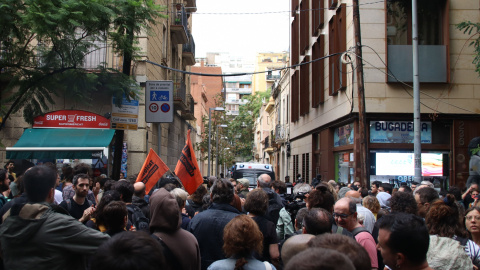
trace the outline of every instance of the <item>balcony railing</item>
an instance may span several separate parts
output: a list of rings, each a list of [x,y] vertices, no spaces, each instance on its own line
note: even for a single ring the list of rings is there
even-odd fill
[[[266,80],[278,80],[282,77],[281,76],[280,74],[276,74],[269,72],[266,75]]]
[[[195,102],[192,96],[190,95],[189,94],[188,101],[188,105],[186,110],[184,111],[182,111],[182,117],[187,120],[195,120],[194,112]]]
[[[418,45],[418,52],[419,58],[418,60],[419,82],[441,83],[446,83],[448,80],[447,51],[447,47],[443,45]],[[394,75],[399,81],[406,82],[413,82],[412,45],[388,45],[388,65],[389,73]],[[388,76],[388,82],[398,82],[395,78]]]
[[[186,8],[188,9],[187,12],[195,12],[197,11],[196,0],[186,0]]]
[[[170,13],[170,25],[172,36],[172,41],[176,44],[184,44],[188,42],[188,38],[187,33],[188,25],[187,14],[183,5],[178,3],[177,4],[173,4]]]
[[[172,81],[174,81],[174,91],[173,95],[174,105],[180,109],[183,110],[187,109],[186,108],[186,85],[182,78],[176,78]]]
[[[228,93],[245,94],[252,94],[252,88],[228,88],[227,86],[226,91]],[[223,88],[222,91],[223,92],[224,92]]]
[[[190,32],[190,31],[187,30],[188,34],[188,42],[182,45],[182,55],[185,66],[186,65],[190,66],[195,65],[195,44],[194,39]]]

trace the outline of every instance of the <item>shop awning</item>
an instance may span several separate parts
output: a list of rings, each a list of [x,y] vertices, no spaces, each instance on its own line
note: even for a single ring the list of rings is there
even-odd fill
[[[103,152],[105,148],[109,145],[113,137],[115,130],[107,129],[43,129],[37,128],[35,129],[26,129],[21,137],[13,147],[6,147],[7,152],[6,155],[7,159],[91,159],[93,155],[98,156],[98,154]]]

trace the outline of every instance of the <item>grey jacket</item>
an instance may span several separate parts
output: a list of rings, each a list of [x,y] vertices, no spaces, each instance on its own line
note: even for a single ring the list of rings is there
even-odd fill
[[[71,216],[59,213],[53,210],[50,205],[43,203],[37,203],[35,204],[15,205],[4,215],[4,222],[0,228],[0,241],[3,257],[5,269],[85,269],[85,255],[93,254],[104,241],[108,240],[109,236],[100,232],[87,227]]]

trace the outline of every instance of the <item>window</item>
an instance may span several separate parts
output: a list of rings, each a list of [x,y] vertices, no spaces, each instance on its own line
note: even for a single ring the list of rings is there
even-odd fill
[[[299,92],[298,77],[300,72],[299,71],[295,71],[291,79],[291,122],[295,122],[299,120]]]
[[[293,158],[293,174],[296,180],[296,177],[299,173],[299,155],[294,155]]]
[[[435,1],[418,1],[417,5],[418,17],[418,52],[422,57],[418,59],[419,82],[447,83],[450,79],[450,70],[448,66],[450,55],[447,47],[449,43],[449,22],[448,18],[449,10],[449,0],[439,0]],[[385,3],[387,12],[386,21],[387,59],[388,71],[394,76],[387,76],[387,81],[392,82],[402,81],[407,82],[413,82],[412,51],[412,9],[411,2],[400,0],[390,0]]]
[[[316,60],[324,57],[324,37],[325,36],[321,35],[314,44],[312,48],[313,63],[312,64],[312,106],[313,108],[317,107],[324,102],[324,63],[325,63],[324,59]]]
[[[340,53],[346,51],[346,5],[342,4],[336,11],[336,13],[331,19],[329,23],[329,54],[333,54]],[[341,63],[340,59],[341,55],[339,54],[329,58],[329,90],[330,95],[334,95],[338,94],[338,91],[346,88],[347,78],[346,65]]]
[[[324,24],[324,0],[312,0],[312,35],[314,36],[318,35],[320,31]]]
[[[300,115],[303,116],[307,114],[308,114],[310,106],[309,105],[309,97],[310,75],[310,63],[308,63],[310,60],[310,56],[305,56],[304,61],[303,59],[303,64],[300,68],[300,97],[299,95],[300,103]]]
[[[309,173],[309,153],[304,153],[306,154],[302,154],[302,176],[305,182],[308,183],[310,178]]]

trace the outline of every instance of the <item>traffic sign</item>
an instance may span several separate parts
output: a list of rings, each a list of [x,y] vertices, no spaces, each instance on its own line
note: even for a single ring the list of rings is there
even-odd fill
[[[169,123],[173,122],[173,110],[170,108],[173,108],[173,81],[146,81],[146,91],[145,95],[146,99],[145,101],[146,105],[149,109],[145,110],[146,116],[146,122],[151,123]]]

